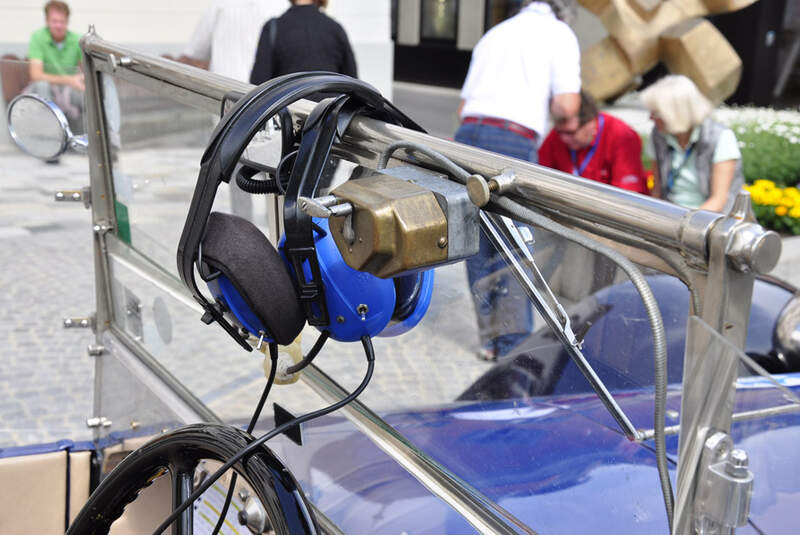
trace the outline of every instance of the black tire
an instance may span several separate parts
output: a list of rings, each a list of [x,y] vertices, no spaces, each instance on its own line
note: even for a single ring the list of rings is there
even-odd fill
[[[67,535],[107,534],[112,523],[121,516],[126,506],[134,500],[140,490],[150,485],[153,479],[167,469],[172,479],[174,509],[191,491],[194,470],[199,460],[208,459],[225,462],[253,441],[253,437],[242,430],[233,427],[210,424],[196,424],[181,428],[158,437],[131,453],[105,478],[91,495],[68,529]],[[317,534],[312,512],[298,484],[291,474],[265,445],[232,467],[236,472],[248,482],[262,503],[276,534]],[[189,534],[193,531],[190,524],[178,527],[177,533]],[[181,517],[172,525],[178,525],[187,518]]]

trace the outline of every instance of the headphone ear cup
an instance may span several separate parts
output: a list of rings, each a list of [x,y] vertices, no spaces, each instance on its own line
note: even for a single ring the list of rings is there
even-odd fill
[[[329,318],[329,325],[317,327],[329,332],[332,339],[342,342],[352,342],[360,340],[364,336],[374,336],[381,332],[389,322],[395,306],[395,291],[392,279],[382,279],[368,273],[358,271],[348,266],[342,257],[331,234],[327,219],[314,218],[315,245]],[[304,270],[306,277],[310,277],[310,270],[306,264]]]
[[[264,235],[250,221],[233,215],[213,211],[209,216],[205,235],[202,241],[202,261],[222,275],[209,284],[212,292],[219,291],[238,320],[249,330],[258,328],[257,319],[264,328],[267,337],[282,345],[288,345],[297,337],[305,323],[305,316],[298,300],[292,280],[280,255]]]
[[[428,309],[431,301],[434,283],[434,270],[429,270],[393,278],[396,297],[396,303],[391,322],[379,335],[385,337],[398,336],[410,330],[418,324],[424,316]]]

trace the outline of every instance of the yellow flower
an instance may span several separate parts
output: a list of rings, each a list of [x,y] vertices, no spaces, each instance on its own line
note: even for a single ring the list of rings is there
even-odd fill
[[[778,216],[782,216],[786,215],[788,211],[786,207],[784,206],[777,206],[775,209],[775,214]]]
[[[795,204],[794,200],[790,197],[787,196],[783,196],[780,201],[780,205],[788,208],[792,208]]]
[[[800,219],[800,205],[798,205],[791,209],[789,212],[790,217],[797,219]]]

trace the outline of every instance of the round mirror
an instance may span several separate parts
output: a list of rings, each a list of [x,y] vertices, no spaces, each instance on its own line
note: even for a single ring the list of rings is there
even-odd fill
[[[40,159],[49,160],[57,157],[66,150],[71,135],[67,121],[60,109],[52,103],[37,96],[28,94],[19,96],[12,100],[8,107],[8,128],[14,142],[25,152]]]

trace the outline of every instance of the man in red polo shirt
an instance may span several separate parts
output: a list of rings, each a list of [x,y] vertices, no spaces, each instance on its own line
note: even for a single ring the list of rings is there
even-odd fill
[[[611,115],[599,111],[595,102],[586,92],[582,90],[579,117],[579,126],[569,125],[568,121],[560,120],[557,114],[553,112],[555,125],[539,149],[539,164],[548,167],[643,194],[649,194],[641,161],[641,141],[639,135],[623,121]]]

